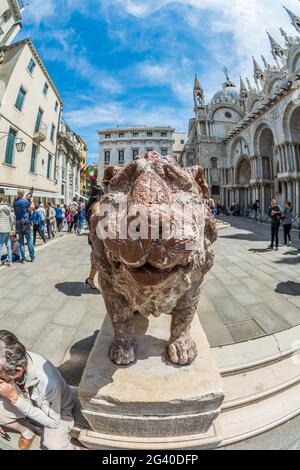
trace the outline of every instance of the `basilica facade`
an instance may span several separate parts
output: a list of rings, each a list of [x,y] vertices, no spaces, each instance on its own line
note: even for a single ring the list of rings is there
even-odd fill
[[[281,27],[284,44],[280,44],[268,33],[275,64],[270,66],[262,55],[261,64],[253,58],[255,89],[248,80],[240,79],[239,89],[230,79],[226,69],[226,79],[221,90],[216,93],[207,105],[204,92],[197,77],[195,78],[194,91],[195,117],[189,121],[188,139],[183,152],[181,162],[184,167],[199,164],[204,167],[206,178],[210,187],[210,196],[228,207],[233,203],[240,204],[242,209],[259,199],[263,216],[267,216],[270,201],[274,196],[283,206],[287,200],[292,203],[296,217],[300,217],[300,37],[289,37]],[[296,30],[300,34],[300,17],[286,9]]]

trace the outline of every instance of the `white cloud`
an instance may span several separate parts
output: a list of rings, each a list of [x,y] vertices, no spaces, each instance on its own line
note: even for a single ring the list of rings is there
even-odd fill
[[[200,46],[206,35],[208,41],[205,45],[211,52],[211,62],[228,63],[233,67],[233,74],[252,74],[252,67],[251,56],[255,54],[259,58],[262,53],[271,61],[270,46],[266,33],[266,27],[278,41],[283,42],[278,30],[283,25],[289,34],[295,35],[296,31],[290,24],[289,18],[282,6],[281,0],[175,0],[112,0],[109,4],[113,3],[124,10],[127,14],[135,16],[138,20],[147,16],[155,15],[156,20],[158,10],[182,7],[182,19],[190,29],[191,41],[197,41],[194,33],[201,28],[201,33],[198,40]],[[298,0],[285,0],[285,5],[300,16],[300,5]],[[231,41],[224,43],[220,37],[221,33],[231,34]],[[168,28],[177,27],[173,24],[163,23],[162,27]],[[161,21],[167,21],[164,16]],[[209,18],[206,13],[210,13]]]

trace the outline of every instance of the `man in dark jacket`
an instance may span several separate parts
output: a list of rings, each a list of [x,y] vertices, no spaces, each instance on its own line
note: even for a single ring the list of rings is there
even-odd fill
[[[274,241],[276,245],[275,247],[276,251],[278,251],[279,241],[279,231],[282,212],[282,210],[276,199],[275,198],[271,200],[271,205],[269,209],[269,216],[271,219],[271,243],[268,249],[274,249]]]

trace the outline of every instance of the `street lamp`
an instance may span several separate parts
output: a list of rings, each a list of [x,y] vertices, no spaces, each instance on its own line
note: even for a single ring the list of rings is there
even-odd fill
[[[26,147],[26,143],[24,142],[22,138],[17,138],[15,143],[16,149],[18,153],[24,152]],[[6,132],[0,132],[0,135],[2,135],[2,137],[0,137],[0,141],[1,140],[5,137],[10,136],[10,134]]]
[[[15,143],[17,152],[22,153],[24,152],[26,147],[26,143],[20,138],[21,139],[17,139],[16,144]]]

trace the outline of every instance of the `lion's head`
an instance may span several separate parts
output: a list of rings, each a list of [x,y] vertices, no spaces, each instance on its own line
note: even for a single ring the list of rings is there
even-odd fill
[[[204,171],[200,166],[182,169],[172,157],[163,157],[155,152],[149,152],[128,164],[125,168],[111,167],[107,168],[104,174],[103,183],[107,190],[100,202],[100,208],[93,226],[94,239],[103,238],[100,243],[107,260],[116,270],[125,268],[129,271],[133,281],[146,286],[154,286],[160,284],[167,278],[176,273],[180,267],[185,267],[194,262],[205,274],[210,268],[212,263],[210,246],[217,238],[215,224],[212,220],[210,211],[205,199],[208,188],[204,178]]]

